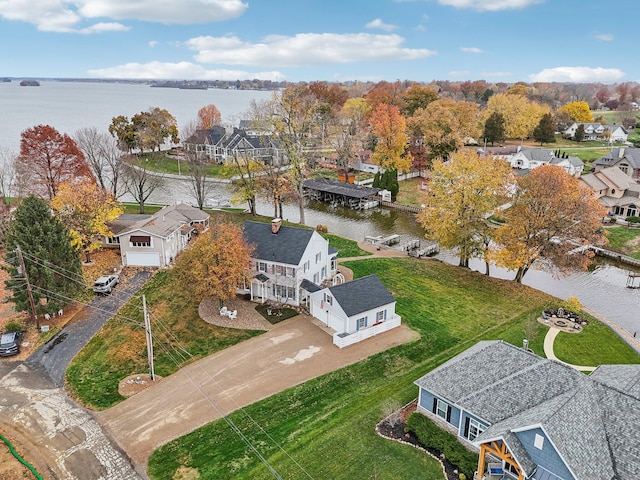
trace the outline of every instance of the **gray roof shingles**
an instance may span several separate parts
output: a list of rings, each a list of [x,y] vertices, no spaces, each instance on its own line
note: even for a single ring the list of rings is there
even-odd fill
[[[541,426],[578,479],[592,479],[596,478],[621,480],[640,476],[640,461],[637,454],[640,447],[640,365],[603,365],[588,377],[568,366],[542,358],[502,341],[484,341],[477,344],[416,381],[416,384],[489,422],[491,426],[476,439],[477,443],[501,437],[513,448],[518,449],[518,443],[512,446],[508,438],[514,431]],[[522,456],[522,466],[526,472],[530,468],[528,456]]]
[[[371,275],[328,288],[333,296],[340,305],[347,316],[350,317],[395,302],[393,295],[389,292],[376,275]]]
[[[277,234],[272,233],[271,224],[248,221],[244,225],[244,235],[247,242],[255,247],[253,257],[259,260],[267,261],[298,266],[315,230],[286,226],[281,226]]]

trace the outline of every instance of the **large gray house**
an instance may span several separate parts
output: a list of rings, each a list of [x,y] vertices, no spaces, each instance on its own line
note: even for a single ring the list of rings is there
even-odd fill
[[[418,411],[458,436],[463,442],[480,450],[480,459],[475,479],[562,480],[628,480],[640,477],[640,365],[602,365],[588,376],[567,365],[540,357],[523,349],[501,341],[482,341],[415,381],[419,388]]]

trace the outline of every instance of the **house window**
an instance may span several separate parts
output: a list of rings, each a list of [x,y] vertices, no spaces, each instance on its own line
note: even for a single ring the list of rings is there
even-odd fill
[[[326,267],[322,267],[321,274],[321,278],[326,278]]]
[[[544,443],[544,438],[542,435],[536,434],[534,440],[534,447],[542,451]]]
[[[636,216],[636,206],[632,204],[627,207],[627,216]]]
[[[333,271],[337,270],[337,260],[335,257],[331,259],[331,270]]]
[[[106,243],[109,244],[120,244],[120,239],[119,237],[107,236],[106,239]]]
[[[285,272],[286,276],[291,277],[295,277],[295,268],[293,267],[286,267]]]
[[[362,317],[356,320],[356,326],[357,330],[360,330],[367,327],[367,317]]]
[[[303,272],[306,273],[310,268],[310,262],[308,261],[306,261],[303,266]]]
[[[628,170],[629,166],[625,164],[622,164],[618,166],[622,172],[626,174],[628,174]]]
[[[315,273],[313,277],[313,281],[317,286],[319,283],[319,273]]]
[[[280,265],[275,265],[274,270],[275,268],[275,274],[278,275],[284,275],[286,271],[285,267]]]
[[[376,322],[380,322],[386,320],[386,310],[381,310],[376,313]]]
[[[444,419],[448,422],[450,422],[451,416],[451,406],[442,400],[438,398],[434,398],[433,407],[432,412],[438,416]]]
[[[487,427],[485,425],[474,419],[468,418],[469,421],[468,430],[466,437],[471,441],[475,440]]]
[[[327,294],[325,294],[325,299],[326,303],[330,304],[331,306],[332,304],[332,296]]]
[[[137,236],[131,235],[130,240],[131,246],[138,247],[151,247],[151,240],[150,236]]]
[[[320,252],[316,254],[315,258],[315,262],[316,264],[320,263],[322,257],[321,252]]]
[[[257,262],[257,270],[261,272],[266,272],[267,270],[267,266],[266,262]]]

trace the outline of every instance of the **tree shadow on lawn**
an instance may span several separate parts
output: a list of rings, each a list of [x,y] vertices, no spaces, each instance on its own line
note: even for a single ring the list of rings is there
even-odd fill
[[[283,321],[298,315],[298,311],[292,308],[286,307],[277,307],[270,305],[260,304],[255,307],[256,311],[262,315],[270,324],[276,324]]]

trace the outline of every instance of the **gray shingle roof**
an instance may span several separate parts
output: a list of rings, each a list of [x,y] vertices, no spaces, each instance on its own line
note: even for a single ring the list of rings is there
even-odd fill
[[[271,224],[248,221],[244,223],[244,235],[247,242],[255,247],[253,257],[260,260],[274,262],[291,265],[299,265],[303,255],[314,232],[313,230],[288,226],[281,226],[277,234],[273,234],[271,228]]]
[[[347,316],[351,317],[360,313],[380,307],[395,302],[393,295],[387,289],[376,275],[370,275],[355,280],[338,285],[329,288],[330,292],[342,308]]]
[[[165,238],[184,225],[188,225],[194,222],[204,222],[211,216],[207,213],[187,204],[175,204],[164,207],[152,216],[144,218],[137,222],[131,225],[126,229],[121,231],[117,236],[119,236],[140,230],[156,236]]]
[[[502,341],[485,341],[477,344],[416,381],[416,384],[487,421],[492,425],[476,439],[476,444],[501,437],[506,441],[523,468],[527,471],[528,456],[518,456],[519,443],[512,443],[510,435],[519,430],[541,427],[548,436],[577,479],[630,479],[640,476],[640,427],[640,365],[603,365],[588,377],[563,364],[542,358]]]
[[[619,162],[624,159],[635,169],[640,168],[640,148],[619,147],[612,150],[607,154],[595,161],[595,165],[610,166],[616,165]]]
[[[304,182],[304,187],[315,190],[337,194],[360,199],[369,197],[378,193],[382,189],[359,185],[355,185],[338,181],[321,178],[317,179],[309,179]]]

